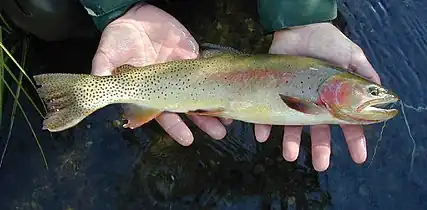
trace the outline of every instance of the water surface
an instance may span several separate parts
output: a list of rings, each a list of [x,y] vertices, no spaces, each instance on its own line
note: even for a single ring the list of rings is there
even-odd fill
[[[424,111],[412,109],[408,106],[404,109],[415,142],[411,139],[402,114],[387,123],[380,142],[381,125],[367,126],[366,133],[368,139],[369,159],[364,165],[356,165],[351,160],[342,133],[337,127],[333,128],[333,146],[331,166],[326,172],[318,173],[312,169],[308,134],[304,134],[301,152],[297,161],[293,163],[285,162],[281,156],[282,129],[275,128],[269,141],[261,145],[254,140],[252,125],[236,122],[228,127],[228,134],[224,141],[214,141],[191,124],[197,140],[190,148],[182,147],[170,139],[155,122],[133,131],[123,129],[120,125],[119,106],[110,106],[97,112],[74,128],[51,136],[46,132],[37,131],[49,164],[49,171],[45,170],[39,151],[22,116],[18,114],[6,157],[0,172],[0,209],[348,209],[427,209],[427,186],[426,133],[427,115]],[[339,9],[347,22],[344,31],[353,41],[360,45],[382,78],[382,83],[399,94],[404,103],[416,106],[426,104],[426,87],[422,83],[427,80],[426,70],[427,2],[406,0],[370,0],[352,1],[339,1]],[[266,52],[272,36],[264,36],[257,22],[255,3],[250,4],[245,1],[169,1],[158,5],[179,19],[201,43],[206,41],[230,46],[251,52]],[[30,46],[28,66],[33,73],[50,72],[89,72],[91,57],[96,48],[96,40],[79,40],[57,43],[47,43],[32,39]],[[41,128],[41,121],[35,112],[29,112],[35,128]],[[7,119],[3,122],[1,141],[4,145],[8,130]],[[196,12],[189,17],[186,11],[192,9]],[[31,107],[26,101],[22,100],[24,107]],[[6,112],[12,108],[10,102],[6,106]]]

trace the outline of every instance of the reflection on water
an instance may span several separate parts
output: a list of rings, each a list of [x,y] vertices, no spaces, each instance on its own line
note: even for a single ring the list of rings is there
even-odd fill
[[[212,140],[194,126],[196,141],[191,147],[182,147],[170,139],[155,122],[132,131],[121,128],[118,106],[110,106],[95,113],[73,129],[54,134],[52,139],[47,132],[38,131],[50,167],[49,171],[44,170],[39,151],[22,117],[18,116],[11,142],[0,173],[0,209],[271,209],[421,209],[426,206],[427,186],[425,179],[427,164],[426,142],[427,116],[422,108],[417,109],[406,105],[405,114],[412,132],[408,133],[403,114],[388,122],[382,131],[381,125],[367,126],[365,130],[368,138],[369,159],[366,164],[356,165],[351,161],[342,133],[337,127],[333,127],[333,142],[331,167],[326,173],[317,173],[312,169],[308,134],[303,135],[303,146],[298,160],[293,163],[285,162],[281,156],[282,129],[275,128],[269,141],[262,144],[255,142],[251,125],[235,122],[228,127],[229,133],[224,141]],[[362,1],[340,1],[339,7],[348,24],[338,21],[350,38],[361,46],[380,75],[384,84],[397,92],[405,104],[421,105],[426,104],[426,87],[421,84],[427,79],[424,69],[426,65],[426,39],[427,3],[419,1],[403,1],[393,0],[383,1],[366,0]],[[199,42],[208,42],[231,46],[249,52],[266,52],[272,36],[264,36],[257,22],[255,3],[249,4],[244,0],[228,1],[163,1],[158,4],[185,24]],[[80,40],[73,42],[48,44],[33,40],[28,63],[34,73],[63,71],[68,72],[89,71],[92,54],[96,48],[96,40]],[[41,122],[36,113],[28,113],[36,128],[41,128]],[[195,9],[194,15],[189,17],[183,8]],[[7,126],[2,128],[2,143],[7,133]],[[23,107],[30,107],[27,101],[23,100]],[[12,108],[10,102],[6,107],[6,112]],[[413,158],[413,169],[411,174],[411,159]]]

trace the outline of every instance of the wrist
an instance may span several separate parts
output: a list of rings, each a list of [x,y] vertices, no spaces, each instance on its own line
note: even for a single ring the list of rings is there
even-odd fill
[[[273,37],[293,36],[294,38],[305,35],[309,31],[311,31],[317,28],[321,27],[325,27],[325,25],[332,25],[332,23],[330,22],[322,22],[320,23],[315,23],[303,25],[294,26],[279,30],[275,31]]]
[[[301,25],[280,30],[274,32],[273,37],[272,45],[269,52],[280,52],[282,51],[287,52],[291,52],[295,53],[297,52],[304,53],[300,51],[305,48],[310,39],[312,39],[311,35],[316,31],[330,31],[332,24],[327,22],[320,23],[316,23],[304,25]]]
[[[171,15],[158,8],[152,5],[145,3],[138,3],[140,4],[136,4],[125,13],[110,23],[109,25],[113,25],[121,23],[132,24],[130,25],[138,26],[142,23],[147,24],[153,23],[157,23],[158,22],[153,20],[162,19]]]
[[[95,2],[91,0],[80,0],[87,12],[91,17],[95,25],[99,31],[103,31],[106,26],[113,21],[125,14],[128,10],[136,5],[139,5],[142,0],[118,0],[114,1],[100,0]]]
[[[311,24],[301,25],[289,27],[286,29],[289,30],[299,29],[306,28],[311,28],[319,26],[319,25],[332,24],[332,22],[328,22],[330,21],[326,22],[314,23]]]

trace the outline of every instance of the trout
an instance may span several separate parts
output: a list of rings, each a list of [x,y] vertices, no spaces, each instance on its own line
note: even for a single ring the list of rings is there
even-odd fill
[[[170,61],[139,67],[125,64],[115,69],[111,76],[99,76],[84,74],[53,73],[34,75],[35,83],[40,86],[36,91],[45,103],[48,111],[43,122],[43,128],[55,133],[73,127],[97,110],[112,104],[123,104],[123,115],[127,122],[122,127],[134,129],[154,119],[163,112],[186,113],[192,115],[201,115],[228,118],[250,123],[278,125],[354,124],[371,124],[388,120],[399,114],[397,109],[387,109],[385,105],[399,101],[396,94],[382,86],[340,67],[321,60],[300,56],[265,54],[247,54],[229,50],[210,49],[202,52],[200,58]]]

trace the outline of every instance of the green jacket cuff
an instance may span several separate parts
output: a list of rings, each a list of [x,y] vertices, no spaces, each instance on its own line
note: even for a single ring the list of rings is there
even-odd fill
[[[97,28],[101,31],[111,22],[121,16],[136,3],[141,2],[145,2],[140,0],[113,0],[115,1],[107,0],[80,0],[80,1],[88,13],[92,18]]]
[[[270,33],[276,31],[290,27],[322,22],[330,21],[336,18],[337,14],[337,5],[336,0],[258,0],[258,12],[260,19],[260,23],[263,27],[266,33]]]

